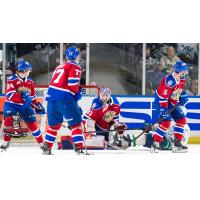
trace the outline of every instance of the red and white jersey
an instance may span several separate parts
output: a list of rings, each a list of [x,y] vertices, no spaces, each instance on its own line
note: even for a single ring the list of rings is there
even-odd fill
[[[62,65],[58,66],[54,71],[48,90],[47,97],[46,99],[48,100],[49,99],[53,100],[58,99],[62,99],[70,96],[74,96],[75,94],[79,92],[80,79],[81,75],[81,68],[77,63],[73,62],[67,62]]]
[[[99,98],[95,98],[92,103],[92,105],[90,109],[83,117],[83,124],[85,124],[86,120],[91,119],[95,121],[96,123],[94,124],[98,127],[103,130],[109,130],[110,126],[110,122],[111,122],[114,120],[118,121],[120,110],[120,105],[119,105],[117,100],[111,97],[111,103],[107,104],[103,104],[102,102]]]
[[[159,101],[161,107],[168,107],[168,103],[170,103],[174,105],[176,105],[179,101],[180,96],[183,91],[185,84],[185,78],[180,78],[180,79],[178,82],[174,76],[174,73],[170,73],[172,74],[167,75],[161,82],[159,86],[156,91],[156,97]]]
[[[24,104],[24,100],[23,100],[21,95],[21,91],[29,91],[31,97],[33,97],[33,103],[37,104],[37,101],[35,97],[34,83],[32,79],[29,77],[27,77],[23,79],[18,76],[18,74],[13,74],[15,75],[10,76],[7,81],[6,88],[6,102],[14,103],[15,104],[22,105]]]

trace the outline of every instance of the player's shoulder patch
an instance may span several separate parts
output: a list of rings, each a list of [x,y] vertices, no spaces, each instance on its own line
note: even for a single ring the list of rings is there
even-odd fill
[[[115,104],[119,104],[119,102],[116,97],[112,96],[111,95],[112,103]]]
[[[95,98],[92,103],[92,109],[99,109],[102,105],[101,100],[100,102],[99,98]]]
[[[30,77],[27,77],[28,80],[32,81],[34,80]]]
[[[10,76],[9,75],[8,80],[13,80],[17,78],[17,76],[15,74]]]
[[[176,85],[176,81],[172,75],[171,73],[170,76],[169,74],[166,78],[166,81],[165,82],[168,87],[174,87]]]

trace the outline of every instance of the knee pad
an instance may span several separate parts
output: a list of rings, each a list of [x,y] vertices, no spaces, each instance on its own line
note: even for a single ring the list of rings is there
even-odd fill
[[[4,118],[4,126],[9,127],[11,127],[13,124],[13,120],[12,116],[8,116]]]
[[[186,118],[182,118],[180,119],[176,119],[175,121],[178,126],[183,126],[187,123]]]
[[[58,125],[50,126],[49,127],[49,128],[55,131],[58,131],[61,127],[63,125],[59,124],[56,124]]]
[[[72,131],[76,129],[82,129],[82,128],[81,124],[76,125],[70,126],[70,127]]]
[[[37,123],[35,122],[28,122],[27,125],[28,129],[32,132],[36,131],[39,127]]]

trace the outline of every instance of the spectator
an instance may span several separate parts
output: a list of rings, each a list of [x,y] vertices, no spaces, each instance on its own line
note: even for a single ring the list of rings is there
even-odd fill
[[[190,96],[194,96],[198,95],[198,81],[199,80],[195,79],[191,81],[189,90],[187,92],[189,97]]]
[[[172,70],[175,63],[179,60],[181,59],[175,55],[175,51],[174,47],[170,46],[167,49],[167,54],[166,56],[162,56],[160,60],[161,67],[163,72],[168,73],[170,73]]]
[[[147,87],[148,89],[147,94],[151,95],[154,94],[155,90],[158,86],[161,81],[165,75],[165,74],[163,71],[162,73],[161,66],[159,63],[156,63],[154,66],[153,71],[148,73],[147,76],[148,77],[147,82]]]
[[[152,71],[152,69],[156,62],[156,60],[152,58],[151,53],[151,47],[147,46],[146,49],[146,68],[148,72],[149,70]]]

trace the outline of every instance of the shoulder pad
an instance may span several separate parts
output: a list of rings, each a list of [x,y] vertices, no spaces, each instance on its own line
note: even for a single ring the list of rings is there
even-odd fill
[[[102,102],[98,99],[100,98],[95,98],[92,103],[92,109],[100,109],[98,108],[102,107]]]
[[[9,75],[8,80],[13,80],[19,77],[15,76],[17,75],[15,74],[10,76]]]
[[[118,106],[119,102],[116,97],[111,96],[112,105],[113,104],[117,104]]]
[[[169,87],[174,87],[176,85],[176,81],[172,74],[170,74],[166,77],[165,84]]]
[[[27,81],[28,80],[34,81],[33,80],[31,77],[27,77]]]

